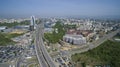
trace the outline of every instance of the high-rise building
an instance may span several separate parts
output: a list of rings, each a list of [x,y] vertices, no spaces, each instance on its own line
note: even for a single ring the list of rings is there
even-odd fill
[[[33,16],[31,16],[31,25],[30,23],[31,27],[33,25],[34,27],[35,23],[35,17]]]
[[[30,29],[32,32],[35,28],[35,18],[36,17],[32,16],[31,17]]]

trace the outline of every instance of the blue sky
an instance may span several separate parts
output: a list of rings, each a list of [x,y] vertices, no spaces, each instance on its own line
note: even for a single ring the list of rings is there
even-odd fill
[[[86,16],[90,17],[107,16],[120,16],[120,0],[0,0],[0,17],[11,17],[9,18],[16,17],[28,17],[32,15],[44,17],[61,16]]]

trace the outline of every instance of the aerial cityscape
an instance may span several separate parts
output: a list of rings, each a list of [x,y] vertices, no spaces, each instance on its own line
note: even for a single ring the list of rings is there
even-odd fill
[[[120,10],[119,5],[120,7],[120,1],[116,0],[62,0],[18,0],[20,1],[14,0],[1,0],[0,3],[0,67],[120,67]]]

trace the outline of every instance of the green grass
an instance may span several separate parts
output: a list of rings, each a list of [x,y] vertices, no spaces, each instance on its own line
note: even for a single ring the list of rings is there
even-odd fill
[[[120,65],[120,42],[114,42],[109,40],[105,42],[96,48],[93,49],[88,51],[89,52],[85,52],[80,54],[71,55],[73,56],[71,57],[74,62],[79,62],[91,65],[100,65],[109,64],[113,67],[119,67]]]
[[[10,34],[4,34],[6,38],[13,38],[24,34],[25,33],[20,34],[14,33]]]
[[[1,33],[0,34],[0,46],[3,46],[4,44],[4,46],[8,44],[12,44],[13,42],[11,39],[6,37],[7,36]]]
[[[10,39],[21,35],[23,34],[12,34],[0,33],[0,46],[3,46],[15,44],[15,42]]]
[[[118,35],[114,36],[114,38],[119,38],[120,40],[120,34],[116,34]]]

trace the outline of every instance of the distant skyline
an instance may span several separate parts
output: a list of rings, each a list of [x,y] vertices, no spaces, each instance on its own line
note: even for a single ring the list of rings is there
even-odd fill
[[[0,0],[0,18],[14,18],[18,17],[16,18],[28,17],[32,15],[34,15],[40,17],[98,17],[115,18],[120,18],[120,0]]]

